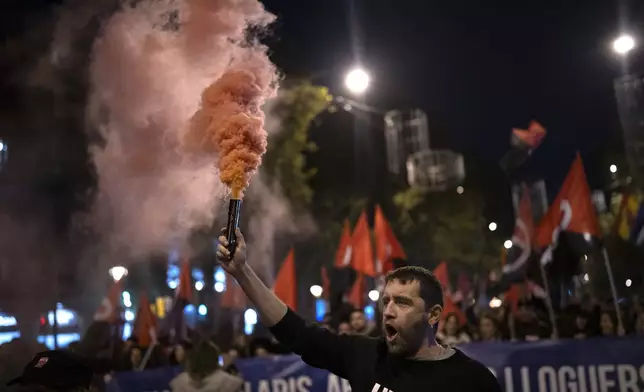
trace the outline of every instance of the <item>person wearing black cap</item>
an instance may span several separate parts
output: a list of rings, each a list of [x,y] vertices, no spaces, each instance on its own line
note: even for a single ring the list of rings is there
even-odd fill
[[[17,385],[19,391],[28,392],[78,392],[89,391],[92,381],[94,373],[93,367],[89,363],[87,359],[67,351],[56,350],[42,352],[36,355],[24,369],[23,374],[19,377],[9,382],[8,386]]]

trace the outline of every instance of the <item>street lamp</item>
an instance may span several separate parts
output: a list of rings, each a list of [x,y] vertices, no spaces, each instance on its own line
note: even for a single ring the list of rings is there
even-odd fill
[[[317,285],[314,285],[310,287],[310,293],[316,298],[322,297],[321,296],[323,292],[323,288],[321,286]]]
[[[361,95],[365,93],[369,87],[370,83],[370,76],[364,69],[360,68],[355,68],[348,72],[345,78],[345,86],[352,94]]]
[[[633,36],[626,34],[622,34],[613,41],[612,45],[613,51],[617,54],[621,56],[625,56],[629,54],[636,46],[636,42]]]
[[[110,276],[112,277],[115,282],[119,282],[123,277],[127,276],[128,272],[127,268],[126,268],[122,266],[114,266],[116,267],[112,267],[109,271]]]
[[[504,248],[507,249],[508,249],[512,248],[513,244],[511,240],[506,240],[504,243]]]
[[[380,294],[377,290],[370,290],[368,294],[369,299],[374,302],[378,301]]]
[[[493,232],[496,231],[497,227],[497,224],[495,222],[491,222],[488,226],[489,230]]]
[[[613,164],[614,165],[610,165],[609,169],[611,173],[615,174],[615,172],[616,174],[618,169],[617,166]]]
[[[456,190],[459,195],[464,193],[464,187],[462,186],[458,186]]]

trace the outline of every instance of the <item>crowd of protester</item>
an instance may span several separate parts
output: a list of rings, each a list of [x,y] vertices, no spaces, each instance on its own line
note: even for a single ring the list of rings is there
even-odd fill
[[[526,295],[513,304],[504,304],[496,308],[480,307],[472,300],[468,306],[462,306],[458,312],[448,313],[438,327],[437,340],[444,345],[454,346],[475,342],[532,341],[555,338],[562,339],[582,339],[598,337],[617,337],[632,335],[644,336],[644,308],[637,298],[620,302],[621,329],[612,300],[602,303],[590,300],[573,301],[556,313],[556,332],[551,323],[551,317],[545,302],[541,299]],[[72,343],[68,349],[83,355],[104,359],[104,373],[109,375],[113,371],[138,371],[170,366],[192,366],[189,377],[184,374],[183,383],[196,378],[202,382],[230,383],[234,386],[240,379],[234,362],[241,358],[262,357],[285,354],[284,349],[263,329],[250,336],[243,333],[232,335],[226,334],[206,337],[196,333],[177,342],[164,337],[159,338],[152,347],[144,347],[135,336],[123,341],[113,339],[113,327],[105,323],[93,323],[80,342]],[[377,337],[381,330],[377,322],[378,314],[370,321],[364,312],[347,306],[334,314],[327,314],[319,325],[341,334],[358,334]],[[23,342],[18,339],[0,346],[0,366],[6,372],[15,372],[28,360]],[[222,374],[215,378],[209,378],[213,373]],[[223,373],[235,377],[226,380]],[[43,346],[30,351],[46,350]]]

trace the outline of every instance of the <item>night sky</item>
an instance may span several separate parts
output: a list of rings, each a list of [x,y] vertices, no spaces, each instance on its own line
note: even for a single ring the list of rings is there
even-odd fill
[[[357,56],[372,74],[373,86],[367,98],[370,104],[386,109],[417,107],[428,113],[432,146],[452,148],[475,156],[498,172],[489,174],[492,186],[503,186],[502,175],[495,165],[509,147],[510,130],[514,127],[526,127],[531,119],[539,120],[549,131],[546,140],[514,180],[545,178],[550,196],[556,192],[577,149],[585,159],[591,185],[599,188],[606,170],[599,156],[608,148],[615,150],[621,147],[621,133],[613,89],[613,80],[621,74],[621,63],[610,50],[610,43],[620,30],[618,2],[603,0],[563,1],[526,0],[519,1],[339,0],[295,2],[284,0],[265,0],[266,7],[279,16],[274,37],[269,40],[275,61],[287,75],[316,75],[316,81],[330,86],[333,93],[344,94],[341,77]],[[644,19],[644,3],[624,4],[630,33],[636,34]],[[509,210],[505,194],[488,213],[493,216]],[[371,132],[381,133],[382,125],[373,123]],[[341,170],[339,165],[329,172]]]

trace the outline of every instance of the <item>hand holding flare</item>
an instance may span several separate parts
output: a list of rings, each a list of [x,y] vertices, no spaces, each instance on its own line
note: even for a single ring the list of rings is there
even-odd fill
[[[251,177],[259,167],[267,146],[267,133],[264,127],[264,115],[261,106],[274,91],[273,80],[265,80],[260,75],[244,70],[228,70],[221,78],[205,89],[202,95],[201,107],[193,117],[188,135],[188,143],[208,153],[218,153],[220,178],[231,190],[226,236],[229,249],[233,255],[237,243],[235,233],[238,226],[243,192],[248,187]]]

